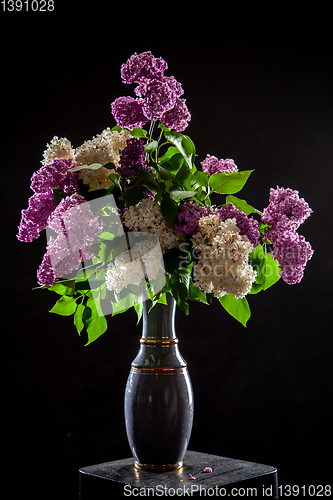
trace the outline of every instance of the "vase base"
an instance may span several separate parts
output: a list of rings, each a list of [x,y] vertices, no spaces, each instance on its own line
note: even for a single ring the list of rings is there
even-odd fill
[[[134,462],[134,466],[138,469],[144,470],[159,471],[169,471],[179,469],[183,466],[183,461],[178,462],[174,464],[160,465],[143,464],[135,460]]]

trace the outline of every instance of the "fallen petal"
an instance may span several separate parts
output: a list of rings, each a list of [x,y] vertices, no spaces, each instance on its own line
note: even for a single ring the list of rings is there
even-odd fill
[[[193,474],[188,475],[190,476],[189,478],[190,480],[194,480],[197,478],[191,475]]]
[[[211,473],[212,472],[212,468],[210,467],[205,467],[203,471],[205,473]]]

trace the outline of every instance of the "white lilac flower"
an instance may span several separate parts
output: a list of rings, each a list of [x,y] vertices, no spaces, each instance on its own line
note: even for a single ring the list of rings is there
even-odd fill
[[[186,239],[183,235],[178,234],[173,227],[169,228],[166,223],[158,204],[154,204],[154,201],[150,199],[144,199],[136,206],[130,206],[128,210],[125,211],[123,216],[125,225],[130,229],[134,231],[141,231],[155,234],[159,239],[162,251],[163,252],[176,246],[177,246]]]
[[[198,261],[194,267],[194,283],[205,293],[214,293],[214,296],[218,298],[230,293],[234,294],[236,298],[242,298],[249,292],[254,281],[256,274],[252,267],[248,263],[248,259],[249,253],[253,250],[253,246],[245,235],[241,235],[234,218],[223,221],[216,215],[209,215],[201,218],[198,223],[198,231],[193,235],[192,240],[198,257]]]
[[[75,162],[76,166],[86,165],[90,165],[94,163],[104,164],[111,162],[115,164],[116,168],[120,166],[119,163],[120,158],[119,149],[123,149],[126,145],[127,140],[132,137],[128,130],[123,130],[119,132],[110,130],[108,127],[102,133],[97,135],[91,140],[84,142],[80,147],[75,150]],[[79,171],[79,177],[86,184],[90,186],[90,190],[103,189],[107,189],[112,183],[109,177],[110,172],[115,171],[102,167],[96,170],[86,169]]]
[[[157,238],[149,238],[134,244],[132,248],[119,254],[114,260],[108,264],[106,275],[106,285],[107,289],[118,293],[130,284],[135,285],[140,285],[143,279],[146,278],[150,281],[155,279],[159,270],[164,268],[162,266],[163,260],[161,250]]]
[[[43,154],[43,160],[40,162],[44,165],[49,165],[55,158],[68,159],[73,159],[75,152],[70,141],[66,138],[59,138],[55,135],[52,140],[51,140]]]

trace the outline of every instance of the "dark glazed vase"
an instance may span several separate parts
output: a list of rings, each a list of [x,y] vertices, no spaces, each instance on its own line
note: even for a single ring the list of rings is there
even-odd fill
[[[152,470],[173,470],[181,467],[191,434],[193,417],[193,391],[185,360],[179,353],[178,342],[175,333],[175,316],[176,302],[168,293],[168,305],[157,304],[147,315],[148,301],[144,303],[142,337],[140,341],[140,350],[132,364],[125,391],[125,419],[127,435],[132,453],[135,459],[134,463],[137,468]]]

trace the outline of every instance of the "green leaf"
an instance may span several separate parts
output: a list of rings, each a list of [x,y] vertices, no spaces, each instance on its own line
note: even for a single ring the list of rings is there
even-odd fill
[[[109,175],[110,180],[121,190],[121,179],[120,174],[113,172],[112,171]]]
[[[110,170],[114,170],[116,169],[116,165],[112,162],[110,161],[108,162],[104,164],[103,163],[103,168],[106,168]]]
[[[159,163],[166,169],[174,173],[175,173],[180,169],[184,162],[184,158],[183,156],[176,147],[169,147],[167,151],[163,156],[159,158]]]
[[[257,293],[261,290],[266,290],[280,279],[280,269],[278,261],[272,258],[271,254],[265,252],[263,247],[260,243],[249,255],[249,262],[257,273],[255,284],[253,284],[250,292],[248,292],[252,294]],[[257,286],[253,286],[256,284]]]
[[[104,242],[100,241],[95,243],[91,245],[91,250],[94,255],[101,261],[104,262],[108,262],[112,260],[113,256],[113,254],[114,244],[110,242],[106,241]]]
[[[174,298],[177,303],[177,304],[185,313],[187,316],[189,313],[189,305],[187,302],[188,295],[188,291],[185,284],[181,282],[177,282],[173,281],[175,282],[171,282],[171,291]]]
[[[187,165],[188,164],[184,163],[180,170],[177,173],[175,177],[176,182],[177,182],[182,185],[183,188],[187,190],[191,190],[191,185],[192,175],[191,171]]]
[[[136,138],[146,138],[147,136],[147,131],[143,129],[139,128],[135,128],[131,131],[131,135]]]
[[[221,304],[227,312],[237,320],[245,327],[247,322],[251,315],[250,308],[246,298],[236,299],[233,294],[228,294],[218,299]]]
[[[69,196],[60,189],[56,188],[52,188],[53,198],[56,206],[63,200],[61,199],[67,198],[65,197]]]
[[[156,150],[158,146],[158,142],[156,140],[152,140],[144,145],[145,152],[150,154]]]
[[[120,125],[115,125],[112,129],[111,127],[111,132],[114,131],[121,132],[123,130],[122,127],[118,126]]]
[[[193,301],[200,302],[205,303],[203,304],[208,304],[206,294],[202,292],[199,288],[194,285],[192,281],[191,280],[189,287],[189,299]]]
[[[172,226],[176,220],[178,215],[178,206],[176,202],[172,199],[171,199],[170,195],[167,194],[162,198],[161,203],[161,211],[164,218],[168,227]]]
[[[137,172],[138,184],[141,186],[147,187],[156,191],[159,189],[158,183],[150,171],[142,169],[139,169]]]
[[[129,293],[124,289],[125,296],[117,301],[112,303],[112,316],[126,312],[129,309],[134,306],[135,306],[135,303],[136,295]]]
[[[107,323],[105,318],[102,314],[99,301],[95,298],[90,297],[87,302],[86,306],[83,313],[83,318],[84,324],[86,328],[88,336],[88,342],[85,344],[86,346],[90,344],[102,335],[107,329]],[[98,303],[96,307],[96,302]]]
[[[192,186],[196,188],[200,186],[204,187],[208,187],[208,181],[207,172],[197,171],[193,174],[192,180],[191,182]]]
[[[264,267],[263,265],[262,273],[264,274],[265,278],[264,284],[263,286],[263,290],[266,290],[277,282],[280,278],[280,269],[278,261],[273,259],[271,254],[266,254],[266,259]]]
[[[173,131],[164,131],[164,135],[166,139],[177,147],[177,148],[184,158],[190,169],[195,157],[195,147],[192,140],[189,137],[178,132]]]
[[[73,314],[75,311],[77,306],[76,301],[76,300],[71,297],[65,295],[58,299],[58,300],[53,307],[49,312],[64,316],[68,316]]]
[[[97,170],[102,167],[103,167],[103,165],[98,163],[92,163],[94,164],[87,165],[87,164],[75,167],[71,169],[68,170],[72,172],[74,171],[78,171],[84,169]]]
[[[132,206],[133,206],[140,202],[144,196],[144,192],[139,189],[136,187],[132,187],[122,192],[122,197],[127,204],[127,205]]]
[[[136,304],[135,303],[134,308],[137,314],[137,325],[138,325],[141,319],[143,311],[143,301],[141,300]]]
[[[162,164],[164,165],[162,168],[162,166],[159,165],[157,166],[159,174],[161,179],[166,180],[170,180],[175,178],[174,174],[168,170],[163,167],[165,166],[169,165],[166,163]]]
[[[174,200],[182,200],[180,199],[190,198],[196,195],[197,191],[186,191],[177,189],[173,189],[175,190],[170,191],[170,197]]]
[[[85,308],[85,304],[81,303],[77,305],[77,308],[74,315],[74,321],[73,321],[79,335],[80,335],[82,330],[84,327],[83,316]]]
[[[250,175],[253,170],[247,170],[230,173],[230,174],[223,172],[216,174],[212,174],[209,178],[209,185],[212,189],[214,191],[218,193],[230,194],[234,194],[238,192],[242,189]]]
[[[243,199],[240,199],[235,196],[229,194],[226,198],[226,205],[230,202],[234,204],[236,208],[244,212],[248,215],[252,213],[256,213],[260,214],[263,212],[261,212],[250,205]]]
[[[74,294],[75,288],[75,280],[63,280],[57,282],[53,285],[49,287],[48,288],[47,286],[48,290],[53,291],[60,295],[64,295],[71,296]]]

